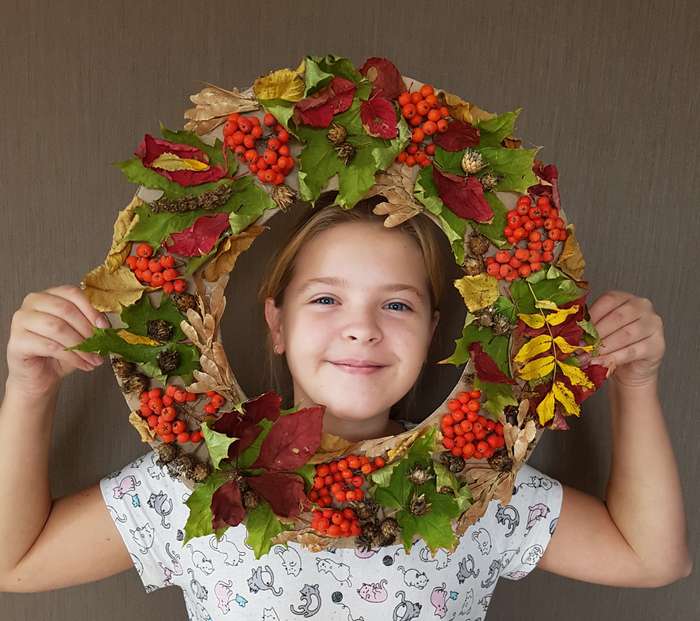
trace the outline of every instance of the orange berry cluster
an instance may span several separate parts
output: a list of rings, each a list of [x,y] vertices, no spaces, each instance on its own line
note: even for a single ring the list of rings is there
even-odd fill
[[[417,164],[422,167],[428,166],[430,162],[429,157],[435,154],[436,145],[432,143],[428,144],[421,148],[426,137],[447,131],[449,111],[447,107],[441,105],[431,85],[425,84],[417,91],[411,92],[405,91],[399,95],[398,102],[401,108],[401,114],[413,128],[410,144],[397,156],[396,161],[402,162],[411,167]]]
[[[206,393],[210,400],[204,405],[204,411],[208,414],[212,415],[217,414],[219,410],[225,401],[224,397],[217,393],[216,391],[211,390]]]
[[[311,525],[313,529],[327,536],[336,537],[357,536],[361,534],[362,530],[357,517],[353,509],[347,507],[340,510],[334,510],[329,508],[323,509],[314,509],[312,513],[312,520]]]
[[[564,241],[567,237],[567,231],[556,207],[552,206],[548,197],[540,196],[534,206],[530,197],[526,195],[519,198],[515,208],[507,212],[507,224],[504,230],[508,242],[516,246],[512,252],[505,250],[499,250],[492,256],[486,258],[486,272],[500,280],[512,281],[520,277],[524,278],[543,268],[543,263],[552,262],[554,245],[558,241]],[[522,241],[527,242],[527,248],[517,246]]]
[[[194,401],[198,398],[196,394],[173,385],[168,385],[164,395],[160,387],[141,392],[139,399],[141,403],[139,411],[140,415],[147,420],[150,428],[155,429],[156,433],[160,440],[166,443],[176,442],[181,445],[188,442],[199,443],[202,439],[201,430],[189,431],[185,421],[177,418],[177,412],[173,404],[174,402],[181,403]]]
[[[308,494],[308,498],[322,508],[330,506],[334,500],[339,503],[361,500],[365,497],[362,487],[365,482],[365,476],[385,465],[385,461],[380,455],[371,460],[367,456],[350,455],[341,459],[326,463],[316,465],[313,485]]]
[[[450,400],[447,405],[450,412],[443,415],[440,422],[443,437],[441,442],[445,448],[451,451],[452,455],[465,458],[484,459],[491,457],[495,451],[505,445],[505,441],[503,437],[503,425],[478,414],[481,406],[480,401],[481,394],[479,390],[460,392],[455,399]]]
[[[175,258],[171,255],[163,254],[159,257],[154,256],[154,251],[152,245],[145,243],[139,243],[136,247],[136,255],[131,255],[126,258],[125,262],[140,282],[145,283],[155,288],[162,288],[165,293],[170,295],[173,291],[180,293],[187,291],[187,279],[179,278],[180,274],[175,267]]]
[[[246,162],[250,171],[255,174],[262,183],[277,185],[282,184],[295,165],[295,159],[291,156],[288,144],[289,134],[285,128],[276,119],[271,113],[265,113],[262,123],[267,127],[272,128],[276,135],[268,135],[266,147],[262,155],[258,153],[256,146],[257,141],[263,138],[264,131],[257,116],[245,116],[238,113],[233,113],[228,116],[223,129],[224,141],[237,155],[241,161]]]

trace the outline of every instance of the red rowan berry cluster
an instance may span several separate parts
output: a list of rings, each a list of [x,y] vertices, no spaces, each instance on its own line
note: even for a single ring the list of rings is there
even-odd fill
[[[225,144],[235,152],[241,161],[245,162],[251,172],[255,174],[262,183],[277,185],[282,184],[295,165],[295,159],[291,156],[288,144],[289,134],[285,128],[276,119],[271,113],[265,113],[262,124],[271,129],[271,133],[267,137],[266,148],[262,154],[258,154],[257,147],[258,140],[264,139],[264,131],[257,116],[245,116],[238,113],[233,113],[228,116],[223,129]]]
[[[186,421],[177,418],[177,411],[173,403],[182,403],[194,401],[198,398],[196,394],[173,385],[167,385],[164,395],[160,387],[144,391],[140,395],[140,406],[139,413],[147,421],[150,428],[154,429],[159,439],[166,443],[176,442],[181,445],[188,442],[199,443],[202,439],[202,434],[200,430],[189,431]]]
[[[219,410],[225,401],[224,397],[217,393],[216,391],[211,390],[206,392],[206,396],[209,397],[209,401],[204,405],[204,411],[208,414],[212,415],[217,414]]]
[[[348,506],[340,510],[335,510],[330,508],[322,509],[314,509],[312,512],[312,520],[311,524],[312,528],[322,534],[333,537],[338,537],[357,536],[362,534],[362,529],[358,518],[353,509]]]
[[[341,459],[326,463],[316,465],[313,486],[308,495],[309,500],[321,507],[329,507],[333,502],[342,503],[362,500],[364,496],[363,486],[367,475],[385,465],[385,461],[380,455],[371,460],[366,456],[349,455]]]
[[[512,281],[520,277],[524,278],[543,268],[543,263],[551,263],[554,257],[553,253],[555,242],[567,240],[567,233],[563,219],[559,217],[558,209],[552,206],[549,198],[541,195],[533,207],[531,196],[526,195],[519,198],[515,209],[507,212],[507,222],[504,232],[509,243],[515,246],[512,252],[505,250],[499,250],[492,256],[486,258],[486,272],[500,280]],[[517,246],[522,241],[526,242],[527,248]]]
[[[164,253],[158,257],[154,255],[153,247],[146,243],[139,243],[136,247],[136,254],[128,256],[125,261],[138,280],[155,288],[162,288],[165,294],[169,294],[173,292],[182,293],[187,290],[187,279],[179,278],[180,274],[175,267],[175,260],[173,256]]]
[[[440,422],[443,446],[457,457],[480,459],[486,459],[492,456],[495,451],[505,445],[505,441],[503,437],[503,425],[478,414],[481,407],[480,398],[482,393],[478,390],[460,392],[456,398],[449,401],[447,405],[450,412],[443,415]]]
[[[441,105],[431,85],[425,84],[418,91],[401,93],[398,99],[402,115],[412,128],[411,143],[397,156],[396,161],[404,163],[409,166],[417,165],[424,167],[430,164],[429,156],[434,155],[436,147],[432,142],[426,145],[422,144],[426,137],[447,131],[448,123],[446,119],[449,114],[448,108]]]

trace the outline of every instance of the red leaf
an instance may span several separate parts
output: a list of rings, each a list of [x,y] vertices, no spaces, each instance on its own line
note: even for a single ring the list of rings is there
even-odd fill
[[[287,470],[293,470],[304,465],[320,446],[323,416],[326,407],[317,405],[312,407],[302,409],[295,413],[280,417],[273,426],[263,442],[257,460],[252,464],[251,468],[263,468],[276,471]]]
[[[235,437],[240,439],[230,445],[228,454],[229,459],[233,459],[239,455],[253,443],[262,430],[257,424],[264,418],[274,423],[279,417],[281,398],[275,391],[269,391],[253,399],[247,401],[242,404],[244,415],[237,412],[225,412],[210,427],[214,430],[231,438]]]
[[[169,252],[184,256],[197,256],[204,255],[210,252],[221,235],[229,227],[229,216],[225,213],[219,213],[211,216],[202,216],[197,219],[192,226],[170,235],[173,243],[169,245],[163,243]]]
[[[558,209],[560,208],[560,199],[558,187],[558,172],[556,166],[552,164],[546,166],[539,160],[535,159],[532,170],[539,178],[552,184],[551,186],[542,184],[537,184],[529,187],[528,191],[533,197],[546,196],[551,200],[554,206]]]
[[[496,363],[490,355],[484,351],[480,342],[474,341],[469,345],[468,350],[473,356],[476,373],[478,378],[483,381],[497,383],[515,384],[516,382],[505,375],[499,368]]]
[[[462,218],[474,220],[478,222],[486,222],[492,219],[494,214],[492,209],[484,197],[482,185],[476,177],[470,176],[464,177],[448,173],[441,172],[433,165],[433,178],[440,198],[451,211]]]
[[[242,504],[240,489],[236,481],[232,480],[225,483],[215,491],[212,496],[211,509],[213,518],[212,521],[212,529],[218,529],[227,526],[236,526],[241,523],[245,515],[245,510]]]
[[[393,105],[389,100],[382,97],[375,97],[361,102],[360,113],[363,127],[368,135],[375,137],[386,139],[393,139],[398,135],[397,118],[396,111]]]
[[[141,159],[144,166],[150,169],[174,182],[186,187],[215,181],[225,176],[227,171],[218,166],[210,166],[208,170],[198,171],[185,170],[173,171],[164,170],[152,166],[152,162],[165,152],[170,152],[182,158],[193,159],[209,164],[209,160],[206,154],[201,150],[191,146],[154,138],[151,134],[146,134],[143,141],[139,145],[134,154]]]
[[[393,63],[385,58],[371,57],[366,60],[364,64],[360,67],[359,72],[369,80],[372,84],[371,98],[375,96],[382,97],[392,100],[398,99],[399,95],[403,92],[407,90],[401,74]]]
[[[257,476],[246,477],[246,481],[252,489],[268,502],[275,514],[281,517],[295,517],[310,506],[304,490],[304,481],[301,476],[289,473],[267,472]]]
[[[477,146],[480,141],[480,130],[466,122],[458,120],[454,120],[448,126],[446,131],[442,133],[433,134],[433,142],[445,150],[451,152],[456,152],[469,147]]]
[[[342,77],[335,76],[330,84],[316,93],[297,102],[294,107],[293,118],[297,125],[303,124],[311,126],[324,128],[329,126],[334,115],[346,111],[351,105],[356,89],[355,83]]]

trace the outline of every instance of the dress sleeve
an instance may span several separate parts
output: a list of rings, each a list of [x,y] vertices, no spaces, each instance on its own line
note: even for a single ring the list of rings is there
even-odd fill
[[[128,551],[146,592],[151,592],[177,583],[177,578],[183,574],[180,559],[182,547],[181,531],[187,518],[184,502],[190,490],[182,483],[168,474],[167,469],[156,464],[156,454],[151,451],[100,480],[100,489],[107,508]]]
[[[516,476],[515,489],[509,504],[503,508],[501,514],[508,524],[511,537],[502,555],[501,577],[512,580],[520,580],[533,570],[543,555],[555,530],[561,509],[563,488],[559,482],[525,463],[521,467]]]

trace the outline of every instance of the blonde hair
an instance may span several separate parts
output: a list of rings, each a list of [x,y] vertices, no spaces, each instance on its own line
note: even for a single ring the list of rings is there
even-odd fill
[[[372,210],[377,204],[386,200],[380,195],[360,200],[352,209],[345,209],[333,203],[338,191],[330,191],[321,195],[312,208],[300,218],[285,241],[268,262],[258,294],[259,302],[264,305],[266,298],[271,297],[278,308],[283,305],[285,291],[293,276],[296,257],[305,242],[336,225],[349,222],[375,222],[382,224],[385,216],[375,215]],[[444,288],[446,262],[445,253],[442,247],[446,242],[446,237],[439,227],[428,218],[419,214],[392,228],[410,235],[415,240],[422,254],[427,273],[430,298],[431,314],[439,308]],[[283,356],[274,353],[271,334],[268,329],[266,342],[267,358],[266,372],[268,381],[283,398],[292,392],[290,373]],[[423,373],[422,369],[412,388],[391,410],[391,418],[407,418],[408,413],[415,405],[416,390]]]

